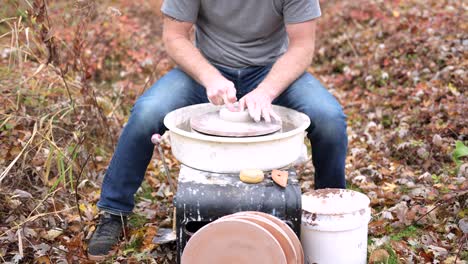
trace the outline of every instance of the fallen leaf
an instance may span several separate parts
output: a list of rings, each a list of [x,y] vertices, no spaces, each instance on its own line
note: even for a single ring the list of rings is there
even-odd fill
[[[52,241],[56,239],[56,238],[62,234],[63,234],[63,230],[59,229],[51,229],[49,230],[41,237],[47,240]]]
[[[15,189],[13,192],[13,197],[12,195],[11,199],[18,198],[33,198],[32,194],[26,191],[18,189]]]
[[[49,257],[47,256],[41,256],[37,258],[36,257],[35,262],[37,264],[50,264],[51,262]]]
[[[391,183],[386,182],[382,188],[384,191],[389,192],[394,192],[394,190],[399,186],[395,185],[397,184]]]
[[[458,224],[458,225],[460,229],[465,234],[467,234],[468,232],[468,218],[466,217],[462,219],[460,219],[460,220]]]
[[[377,249],[370,254],[369,261],[370,264],[383,264],[388,263],[388,261],[390,257],[389,253],[384,249]]]

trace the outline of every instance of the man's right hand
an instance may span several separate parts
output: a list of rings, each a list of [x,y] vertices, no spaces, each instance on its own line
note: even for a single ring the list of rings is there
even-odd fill
[[[228,80],[222,76],[218,76],[206,82],[205,86],[208,98],[211,103],[215,105],[221,105],[225,104],[232,112],[235,109],[233,105],[237,100],[236,95],[236,90],[233,82]]]

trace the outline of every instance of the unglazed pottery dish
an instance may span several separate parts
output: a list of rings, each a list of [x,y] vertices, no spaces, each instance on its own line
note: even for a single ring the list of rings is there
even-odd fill
[[[245,213],[247,214],[239,214],[229,215],[220,219],[241,219],[253,222],[261,226],[271,233],[277,240],[281,246],[286,258],[288,264],[296,264],[298,260],[295,250],[294,245],[288,235],[275,223],[262,216],[251,214]]]
[[[226,264],[234,263],[255,264],[261,263],[278,264],[287,264],[285,255],[279,243],[272,234],[259,225],[252,222],[240,219],[223,219],[211,223],[203,227],[193,235],[187,244],[182,254],[181,263],[188,264],[227,263]]]
[[[240,212],[235,214],[240,214],[247,213],[262,216],[270,220],[275,223],[282,228],[283,231],[288,235],[294,246],[296,254],[297,254],[298,264],[303,264],[304,262],[304,254],[303,249],[301,243],[299,239],[292,229],[285,223],[281,220],[269,214],[263,212],[253,211],[247,211],[243,212]]]

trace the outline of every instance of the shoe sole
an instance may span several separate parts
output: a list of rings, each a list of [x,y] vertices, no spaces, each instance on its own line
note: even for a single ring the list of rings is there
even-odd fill
[[[115,254],[116,250],[112,250],[106,255],[93,255],[88,253],[87,255],[89,260],[94,261],[103,261]]]

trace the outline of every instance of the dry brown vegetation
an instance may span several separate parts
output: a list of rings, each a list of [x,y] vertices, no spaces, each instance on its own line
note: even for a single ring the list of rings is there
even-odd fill
[[[173,66],[164,51],[161,41],[160,1],[119,1],[5,0],[0,10],[0,261],[15,263],[86,263],[86,241],[94,229],[98,212],[95,205],[99,197],[99,186],[122,126],[136,97]],[[467,199],[468,155],[467,140],[468,101],[467,97],[468,25],[467,6],[463,1],[407,0],[379,1],[375,0],[341,1],[323,1],[316,57],[310,70],[326,84],[343,104],[348,118],[350,144],[347,166],[347,179],[350,188],[366,193],[372,200],[373,218],[370,224],[369,253],[371,263],[466,263],[468,259],[467,246],[468,212]],[[174,246],[156,246],[150,242],[158,227],[171,227],[172,196],[156,154],[144,183],[137,195],[137,206],[130,222],[132,227],[112,262],[174,263]],[[312,175],[313,169],[310,162],[299,168],[303,191],[313,187]],[[167,143],[164,147],[172,170],[177,171],[178,163],[170,154],[170,147]]]

